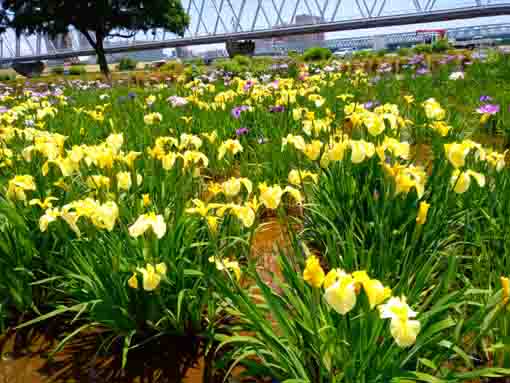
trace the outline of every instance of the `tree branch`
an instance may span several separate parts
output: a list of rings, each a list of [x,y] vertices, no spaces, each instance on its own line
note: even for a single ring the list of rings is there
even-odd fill
[[[134,37],[137,33],[138,32],[134,32],[129,34],[113,33],[109,33],[108,36],[111,37],[129,38],[130,38]]]
[[[88,30],[84,29],[79,29],[79,30],[85,37],[89,43],[95,50],[97,49],[97,45],[96,43],[90,34]]]

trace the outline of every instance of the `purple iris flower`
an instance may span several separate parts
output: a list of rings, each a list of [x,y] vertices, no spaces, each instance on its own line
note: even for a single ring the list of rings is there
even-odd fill
[[[0,106],[0,113],[5,113],[9,110],[8,108],[4,106]]]
[[[236,135],[238,136],[242,136],[248,134],[249,130],[248,128],[244,127],[240,128],[236,130]]]
[[[280,105],[270,106],[269,111],[272,113],[279,113],[284,111],[285,109],[286,108],[282,105]]]
[[[419,75],[424,75],[428,73],[429,73],[429,71],[427,67],[421,67],[416,70],[416,74]]]
[[[377,70],[378,73],[388,73],[392,71],[392,67],[391,64],[387,63],[381,63]]]
[[[493,99],[491,98],[493,97],[486,95],[482,95],[481,97],[480,95],[479,101],[482,102],[487,102]]]
[[[419,63],[423,61],[424,60],[424,56],[422,55],[415,55],[409,60],[409,64],[414,65]]]
[[[235,119],[239,119],[241,114],[241,110],[240,107],[234,107],[231,112],[231,114]]]
[[[242,112],[247,110],[250,108],[246,105],[241,105],[243,106],[234,107],[231,112],[231,114],[235,119],[239,119]]]
[[[129,92],[128,94],[128,98],[131,99],[137,98],[136,97],[136,93],[132,92]]]
[[[275,80],[270,84],[274,89],[278,89],[279,87],[279,80]]]
[[[243,87],[243,90],[246,92],[251,89],[254,84],[254,82],[250,80],[248,80]]]
[[[485,104],[476,109],[476,111],[480,114],[486,114],[493,115],[499,112],[500,110],[500,105],[496,104]]]

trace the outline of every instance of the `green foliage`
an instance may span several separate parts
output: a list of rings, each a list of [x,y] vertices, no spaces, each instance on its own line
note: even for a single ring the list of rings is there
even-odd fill
[[[304,52],[303,57],[305,61],[318,61],[327,60],[332,57],[332,53],[330,49],[321,47],[311,47],[313,48],[309,48]]]
[[[229,86],[222,79],[210,85],[196,76],[208,69],[198,63],[168,62],[156,72],[115,74],[121,78],[136,78],[104,89],[63,85],[65,97],[30,95],[24,79],[12,93],[20,96],[4,98],[6,123],[0,132],[4,139],[0,147],[0,324],[5,328],[21,318],[36,318],[23,326],[54,318],[72,327],[61,336],[57,351],[71,339],[96,326],[105,330],[104,349],[115,341],[129,366],[133,350],[169,335],[199,338],[207,363],[221,356],[218,365],[226,371],[240,362],[251,377],[273,378],[284,383],[463,382],[507,375],[510,365],[508,305],[505,305],[500,277],[510,274],[510,172],[507,159],[499,171],[487,159],[504,152],[501,142],[487,135],[488,127],[480,124],[479,95],[486,94],[503,107],[485,124],[505,132],[508,119],[510,57],[498,54],[489,63],[477,60],[465,68],[465,80],[454,82],[447,79],[451,68],[438,62],[446,55],[432,55],[430,75],[413,77],[414,69],[369,83],[372,74],[356,71],[362,67],[375,72],[379,58],[369,58],[369,51],[348,65],[346,61],[315,76],[325,63],[300,64],[297,59],[237,58],[215,62],[215,66],[235,73],[270,74],[279,86],[256,81],[249,93],[243,90],[244,78],[232,80]],[[392,289],[392,296],[406,296],[422,327],[415,344],[403,349],[394,340],[389,322],[370,306],[365,289],[355,285],[357,305],[344,315],[335,311],[324,297],[324,287],[313,288],[304,281],[303,268],[310,254],[315,254],[326,272],[338,267],[348,272],[363,270]],[[451,188],[454,169],[445,153],[444,143],[461,142],[465,137],[479,140],[486,151],[480,154],[475,143],[461,168],[485,174],[485,186],[471,178],[471,186],[461,194]],[[72,202],[88,198],[116,204],[120,213],[111,231],[90,221],[90,208],[76,222],[80,235],[70,229],[76,208],[68,208]],[[287,190],[290,171],[304,169],[319,178],[292,183],[304,200],[298,205],[288,193],[270,195],[281,204],[274,210],[263,206],[260,183]],[[135,238],[129,229],[141,214],[155,213],[167,224],[165,234],[159,239],[150,230]],[[436,99],[446,111],[442,120],[451,127],[444,138],[433,129],[422,103],[429,98]],[[5,197],[15,175],[33,174],[36,187],[26,190],[26,201]],[[164,262],[167,271],[153,290],[144,289],[141,268]],[[402,176],[400,187],[424,178],[422,196],[413,188],[397,190],[395,170],[423,165],[423,175]],[[33,198],[43,199],[51,195],[53,206],[68,213],[52,220],[44,231],[40,227],[40,218],[53,210],[29,202]],[[252,182],[233,197],[225,194],[225,186],[212,196],[215,185],[242,176]],[[244,150],[219,158],[220,144],[230,139],[238,139]],[[409,142],[409,153],[397,155],[392,146],[380,147],[386,138]],[[232,212],[243,207],[261,205],[247,218],[254,218],[248,228]],[[240,284],[231,270],[210,260],[236,260],[242,272]],[[431,205],[424,223],[417,223],[420,202],[427,201]],[[88,178],[100,174],[108,180],[108,187],[96,188]],[[127,172],[133,179],[128,189],[121,189],[117,176]],[[188,212],[199,197],[209,205],[197,214]],[[372,113],[359,107],[367,102],[377,100],[383,105]],[[194,83],[167,82],[171,74],[195,79]],[[151,124],[144,122],[149,113],[161,113],[162,122]],[[193,151],[200,151],[207,159],[207,165],[196,165]],[[327,152],[334,143],[349,142],[341,151]],[[249,105],[238,118],[232,117],[235,106]],[[288,66],[268,73],[273,64],[286,63]],[[354,162],[353,149],[366,140]],[[374,126],[385,131],[377,136],[367,129]],[[235,130],[247,126],[247,133],[238,137]],[[293,145],[288,134],[301,136]],[[320,141],[315,155],[312,141]],[[165,144],[153,151],[156,140]],[[379,112],[383,123],[375,124]]]
[[[0,74],[0,81],[11,81],[15,80],[16,76],[13,74]]]
[[[362,59],[362,58],[366,59],[371,57],[372,55],[373,57],[373,52],[369,50],[357,50],[359,51],[355,51],[352,53],[352,57],[355,58]]]
[[[7,326],[16,322],[20,314],[25,312],[31,308],[34,303],[35,298],[32,294],[32,288],[31,283],[35,281],[36,264],[35,259],[37,255],[36,247],[31,238],[31,233],[24,219],[19,213],[14,205],[0,197],[0,265],[3,271],[0,275],[0,293],[2,297],[0,301],[0,330],[3,332]]]
[[[200,66],[204,66],[205,64],[204,59],[200,57],[196,57],[198,58],[193,58],[187,61],[188,66],[189,65]]]
[[[287,53],[290,58],[296,59],[300,57],[301,56],[300,53],[294,50],[289,50]]]
[[[444,39],[439,39],[434,42],[431,47],[432,51],[432,52],[439,53],[440,53],[448,51],[451,47],[451,46],[449,42],[446,38],[442,38]]]
[[[252,62],[251,58],[248,56],[241,55],[237,55],[233,57],[232,61],[241,67],[245,67],[247,68],[251,66]]]
[[[84,66],[80,65],[72,65],[69,69],[69,74],[71,75],[75,75],[79,76],[82,75],[86,73],[86,70]]]
[[[498,368],[476,368],[463,347],[464,337],[482,330],[476,325],[496,314],[500,319],[503,314],[497,302],[500,296],[481,307],[474,303],[470,308],[477,319],[466,323],[456,321],[456,308],[475,296],[488,296],[490,291],[473,293],[463,289],[432,300],[410,301],[420,312],[421,331],[415,344],[408,348],[397,347],[391,337],[389,327],[379,316],[378,310],[369,306],[367,297],[361,291],[357,296],[357,302],[352,312],[342,315],[328,305],[321,290],[305,284],[302,277],[303,251],[295,238],[290,249],[280,253],[279,262],[282,276],[270,275],[272,284],[265,282],[253,269],[249,276],[256,281],[256,290],[260,293],[254,294],[218,279],[218,284],[230,303],[229,309],[238,319],[232,336],[217,336],[221,343],[218,350],[227,349],[225,357],[232,361],[229,372],[238,364],[242,364],[250,376],[260,377],[271,376],[280,381],[309,383],[316,382],[334,383],[340,381],[348,383],[366,382],[413,381],[426,377],[431,381],[463,383],[467,377],[464,373],[440,367],[452,360],[461,360],[468,365],[471,377],[488,376],[508,376],[510,369]],[[425,279],[416,288],[424,295],[429,287]],[[447,274],[443,274],[440,284],[449,283]],[[253,358],[264,360],[262,364],[252,363]]]
[[[123,57],[120,61],[118,65],[118,69],[121,71],[128,71],[135,70],[137,66],[137,61],[129,57]]]
[[[163,72],[167,72],[174,75],[178,75],[184,73],[186,66],[181,62],[176,60],[172,60],[167,62],[160,67],[159,66],[159,71]]]
[[[376,54],[377,57],[383,57],[388,53],[389,53],[388,49],[381,49],[377,51]]]
[[[64,73],[64,67],[62,66],[54,66],[56,67],[52,67],[50,71],[51,71],[52,74],[59,75],[63,75]]]
[[[430,44],[418,44],[412,48],[415,53],[417,54],[428,53],[432,53],[432,45]]]
[[[402,47],[397,50],[397,54],[402,57],[408,56],[410,55],[412,51],[411,49],[406,47]]]
[[[230,59],[225,59],[223,60],[217,60],[214,62],[214,66],[218,69],[222,70],[225,72],[227,72],[235,74],[239,74],[245,69],[235,61]]]

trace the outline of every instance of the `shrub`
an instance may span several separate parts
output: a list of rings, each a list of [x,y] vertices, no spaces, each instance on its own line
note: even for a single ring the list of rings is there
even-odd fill
[[[237,74],[243,71],[243,69],[236,61],[227,59],[225,60],[218,60],[215,64],[216,68],[217,68],[226,72],[230,72],[236,74]]]
[[[313,47],[308,49],[304,52],[303,57],[305,61],[316,61],[325,60],[329,59],[332,55],[332,53],[330,49],[321,47]]]
[[[166,63],[159,68],[160,71],[165,72],[169,72],[173,74],[181,74],[184,72],[185,66],[179,61],[177,61],[173,60],[175,61],[170,61]]]
[[[413,49],[414,52],[418,54],[425,53],[431,53],[432,51],[432,46],[429,44],[417,44]]]
[[[242,67],[250,67],[252,63],[252,61],[250,58],[250,57],[242,55],[236,55],[235,57],[234,55],[233,61]]]
[[[0,74],[0,81],[10,81],[15,80],[16,76],[13,74]]]
[[[82,75],[86,73],[86,70],[84,66],[80,65],[74,65],[70,67],[69,72],[70,75]]]
[[[356,51],[352,53],[353,58],[368,58],[372,56],[372,52],[367,50],[359,50],[361,51]]]
[[[411,53],[411,49],[406,47],[402,47],[397,50],[397,54],[400,56],[404,57],[405,56],[409,56]]]
[[[450,44],[447,39],[439,39],[433,43],[431,47],[432,51],[437,53],[442,52],[446,52],[449,48],[450,50]]]
[[[204,59],[200,57],[196,58],[194,58],[186,62],[189,63],[187,64],[198,66],[204,66],[205,64]]]
[[[120,61],[118,67],[119,70],[122,71],[128,71],[136,69],[137,65],[137,61],[129,57],[123,57]]]
[[[381,49],[377,51],[376,54],[379,57],[383,57],[388,53],[389,53],[388,49]]]
[[[58,66],[51,68],[51,73],[57,75],[63,75],[64,73],[64,67],[62,66]]]

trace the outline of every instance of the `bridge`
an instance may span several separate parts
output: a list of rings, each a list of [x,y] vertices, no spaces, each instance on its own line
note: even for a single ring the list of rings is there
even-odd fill
[[[383,41],[385,47],[391,48],[409,46],[416,44],[425,42],[429,38],[433,38],[433,32],[418,33],[414,32],[403,32],[401,33],[394,33],[371,36],[347,38],[335,39],[330,39],[322,41],[290,41],[273,44],[272,49],[259,52],[269,54],[279,52],[285,52],[291,50],[300,52],[313,45],[326,47],[334,51],[338,51],[350,49],[362,49],[373,48],[377,40]],[[457,41],[468,41],[480,37],[494,39],[510,39],[510,23],[502,23],[500,24],[491,24],[452,28],[446,29],[448,38]]]
[[[183,5],[190,16],[191,23],[183,38],[158,29],[147,35],[140,34],[129,40],[111,40],[107,42],[107,54],[120,54],[137,51],[184,47],[198,45],[221,43],[231,40],[257,39],[262,42],[277,39],[320,40],[324,40],[324,34],[329,32],[414,24],[491,16],[510,15],[510,0],[446,0],[262,0],[183,0]],[[41,60],[61,59],[80,56],[94,56],[94,52],[77,31],[71,29],[68,35],[59,40],[40,35],[18,36],[12,31],[5,32],[0,38],[0,64]],[[405,34],[395,39],[411,39],[413,34]],[[347,45],[345,38],[343,43],[338,41],[336,46]],[[467,31],[460,28],[458,36]]]

